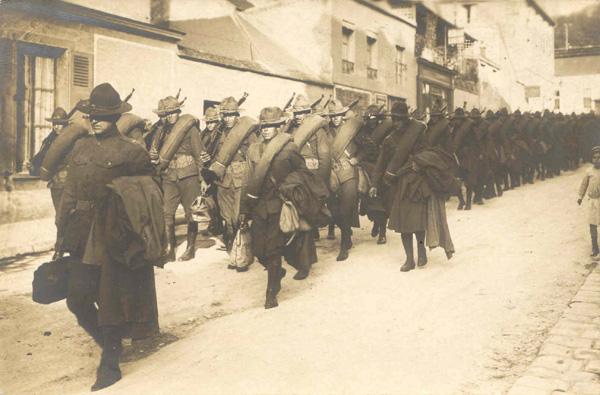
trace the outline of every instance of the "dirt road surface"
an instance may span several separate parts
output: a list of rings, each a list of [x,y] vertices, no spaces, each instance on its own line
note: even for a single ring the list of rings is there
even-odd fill
[[[354,231],[355,246],[346,262],[335,262],[339,240],[318,242],[319,260],[308,279],[296,282],[289,266],[276,309],[263,310],[267,274],[257,262],[244,274],[226,269],[225,253],[216,250],[216,246],[198,250],[197,258],[190,262],[168,264],[165,270],[156,270],[162,336],[142,343],[126,343],[122,364],[123,380],[100,393],[105,394],[215,394],[312,393],[503,394],[531,362],[548,332],[590,271],[589,238],[584,208],[576,206],[577,192],[584,168],[544,182],[524,186],[466,212],[457,212],[455,198],[448,203],[449,223],[457,253],[449,262],[439,248],[430,252],[428,266],[406,273],[399,272],[404,256],[399,235],[388,233],[388,245],[378,246],[370,236],[370,223],[362,217],[362,229]],[[5,262],[0,267],[0,392],[7,394],[88,394],[101,351],[79,327],[63,301],[46,307],[31,302],[31,282],[34,269],[51,256],[47,254]]]

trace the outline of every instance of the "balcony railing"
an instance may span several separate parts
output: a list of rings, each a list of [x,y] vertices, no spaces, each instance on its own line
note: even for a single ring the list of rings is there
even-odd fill
[[[354,63],[347,60],[342,60],[342,72],[346,74],[353,74],[354,72]]]
[[[368,79],[371,79],[376,80],[377,78],[378,70],[373,68],[367,67],[367,75]]]
[[[407,70],[407,64],[405,64],[400,62],[396,62],[396,84],[403,86],[404,86],[406,82]]]

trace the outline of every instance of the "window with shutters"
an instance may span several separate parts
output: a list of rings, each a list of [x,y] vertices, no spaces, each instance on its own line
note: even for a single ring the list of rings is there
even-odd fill
[[[90,77],[91,73],[91,57],[87,55],[78,54],[74,54],[73,59],[73,85],[77,87],[86,88],[91,87],[91,81]]]

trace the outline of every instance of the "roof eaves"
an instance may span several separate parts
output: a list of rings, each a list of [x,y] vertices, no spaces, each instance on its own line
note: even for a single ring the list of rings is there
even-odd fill
[[[535,0],[526,0],[527,4],[536,10],[537,13],[541,15],[544,20],[551,26],[556,26],[556,24],[553,20],[543,9]]]
[[[159,27],[148,23],[142,22],[89,8],[56,0],[51,2],[43,2],[32,0],[22,0],[1,3],[1,7],[6,7],[29,13],[33,13],[47,17],[54,18],[98,26],[118,31],[176,42],[182,39],[185,35],[185,33],[171,29]]]
[[[375,4],[368,0],[353,0],[359,3],[377,11],[385,15],[402,22],[414,28],[416,28],[416,23],[407,20],[387,11],[381,7],[376,4]]]

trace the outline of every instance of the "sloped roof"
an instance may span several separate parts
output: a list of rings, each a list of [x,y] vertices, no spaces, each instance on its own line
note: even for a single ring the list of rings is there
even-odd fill
[[[302,81],[315,83],[329,86],[333,84],[314,74],[305,67],[302,62],[289,54],[280,46],[268,37],[237,13],[233,15],[209,19],[199,19],[169,22],[169,27],[185,32],[186,36],[178,43],[180,50],[180,55],[189,58],[239,69],[247,70]]]

